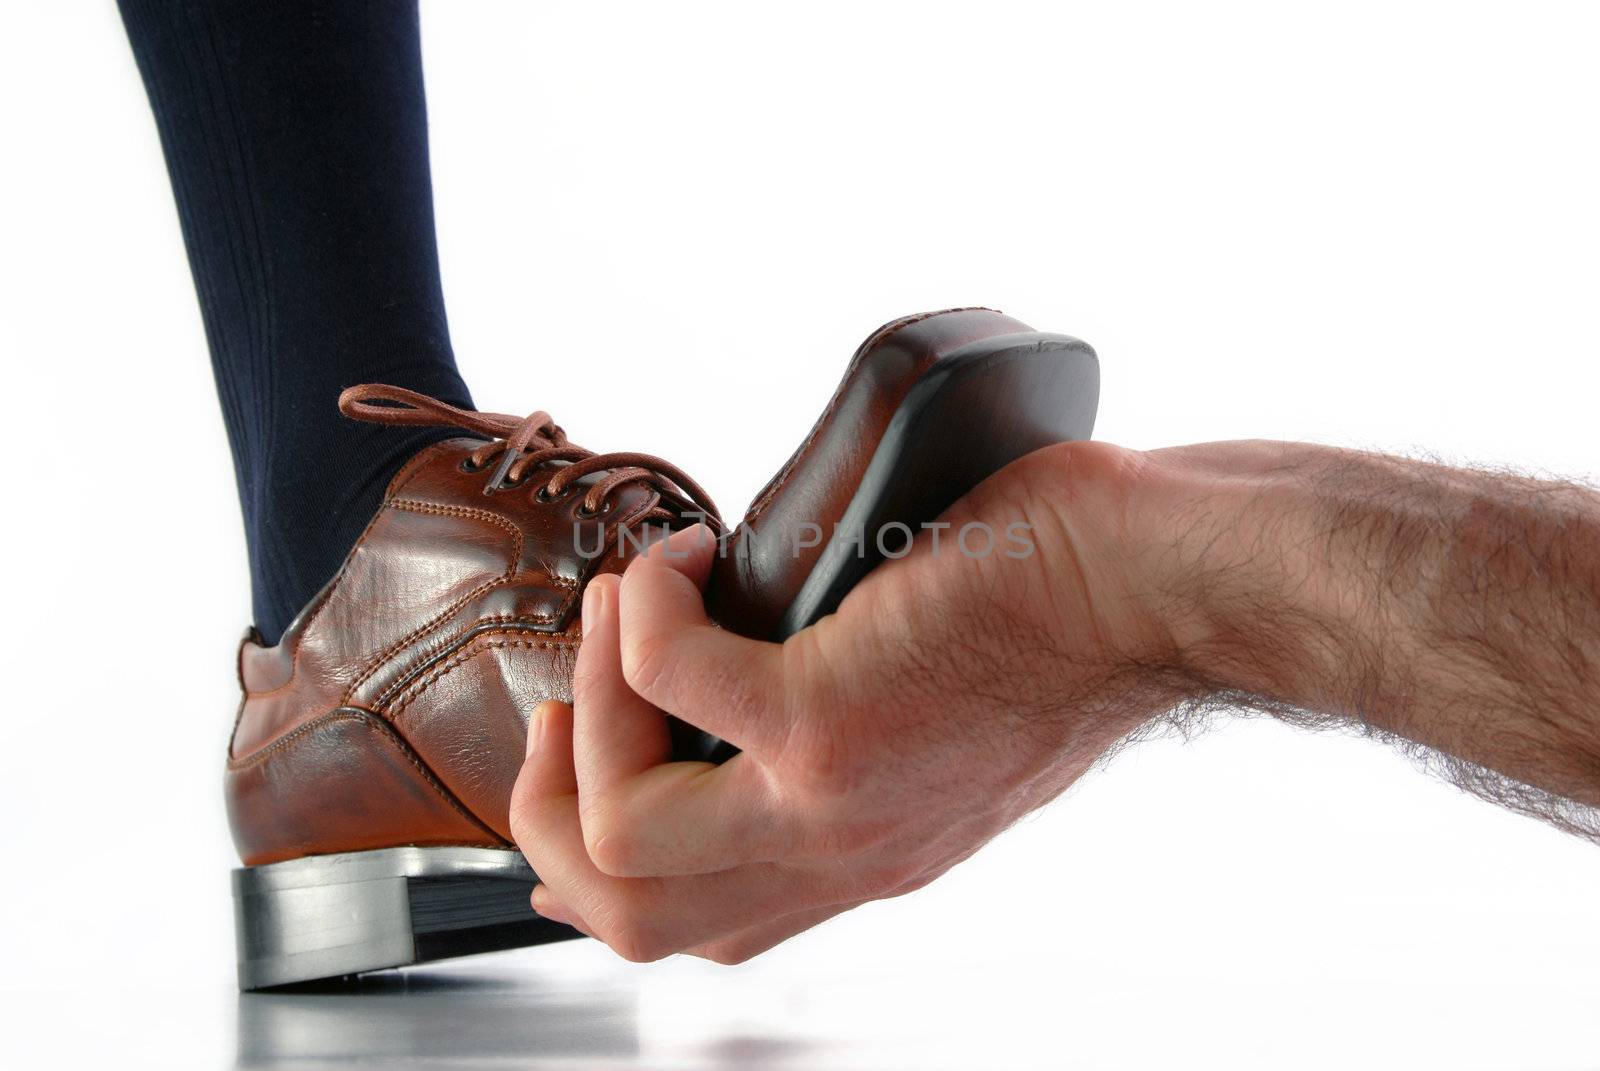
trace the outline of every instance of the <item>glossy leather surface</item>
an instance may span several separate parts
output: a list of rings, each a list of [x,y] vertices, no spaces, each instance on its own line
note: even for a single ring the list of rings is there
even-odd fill
[[[724,626],[755,638],[771,638],[820,556],[827,537],[843,515],[901,401],[923,375],[941,359],[970,344],[988,338],[1031,331],[1027,325],[991,309],[965,308],[915,315],[890,322],[871,334],[856,352],[841,383],[804,442],[753,501],[724,554],[715,562],[706,595],[713,616]]]
[[[553,502],[540,501],[531,485],[484,493],[486,475],[462,465],[481,439],[449,440],[422,451],[391,482],[384,503],[340,571],[272,649],[245,638],[238,667],[244,696],[230,747],[225,786],[230,821],[242,859],[251,865],[307,855],[407,844],[509,844],[508,808],[531,709],[545,698],[570,699],[572,669],[580,636],[577,612],[582,585],[595,571],[621,569],[615,548],[590,560],[579,552],[601,546],[605,518],[579,517],[579,489]],[[616,513],[649,491],[632,485],[617,491]]]

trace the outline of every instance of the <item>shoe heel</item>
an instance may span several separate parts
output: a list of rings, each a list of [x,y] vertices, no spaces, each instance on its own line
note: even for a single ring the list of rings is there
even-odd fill
[[[455,847],[407,847],[303,858],[233,871],[233,888],[239,988],[250,991],[578,937],[577,931],[534,914],[528,899],[537,879],[521,854],[513,850]]]

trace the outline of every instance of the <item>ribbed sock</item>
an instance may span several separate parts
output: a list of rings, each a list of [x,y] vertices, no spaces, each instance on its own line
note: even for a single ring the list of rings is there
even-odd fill
[[[255,627],[271,643],[336,570],[379,504],[384,486],[409,456],[447,431],[379,427],[343,419],[335,407],[340,389],[358,382],[389,382],[471,407],[450,346],[437,261],[416,0],[118,0],[156,118],[198,295],[235,468],[248,545]]]

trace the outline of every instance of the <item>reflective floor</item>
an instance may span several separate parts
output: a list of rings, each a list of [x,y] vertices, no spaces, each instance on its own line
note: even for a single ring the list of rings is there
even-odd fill
[[[1530,977],[1508,970],[1515,962],[1560,962],[1558,949],[1462,949],[1460,962],[1440,964],[1441,945],[1388,946],[1387,955],[1357,968],[1294,931],[1276,931],[1282,957],[1266,952],[1269,934],[1217,935],[1214,957],[1170,942],[1165,955],[1138,936],[1104,931],[1084,942],[958,941],[939,949],[939,933],[925,929],[926,945],[854,955],[849,941],[821,940],[735,970],[678,959],[642,967],[623,963],[590,942],[501,954],[292,992],[239,994],[219,975],[175,983],[143,980],[136,969],[88,968],[74,985],[34,988],[14,973],[0,995],[0,1067],[286,1068],[952,1068],[1360,1068],[1553,1070],[1600,1067],[1600,987],[1578,962],[1564,977]]]
[[[490,1064],[534,1060],[627,1060],[639,1055],[637,995],[627,984],[570,989],[547,986],[523,974],[484,968],[385,973],[350,983],[291,993],[241,994],[238,1001],[236,1065],[243,1067],[378,1062],[387,1067]]]
[[[844,972],[830,980],[806,971],[739,977],[719,968],[684,960],[641,968],[615,961],[592,945],[575,952],[516,952],[278,992],[238,994],[233,1066],[244,1068],[380,1066],[387,1068],[565,1067],[742,1068],[831,1066],[924,1067],[946,1064],[928,1045],[896,1036],[896,1019],[856,1021],[829,1013],[828,991],[840,996],[861,983],[893,993],[905,991],[905,980],[889,986]],[[909,1026],[922,1034],[923,1014],[914,1011]],[[953,1036],[941,1042],[950,1058]],[[947,1066],[971,1065],[953,1057]],[[863,1010],[871,1004],[846,998]]]
[[[729,1002],[720,983],[707,984],[707,967],[689,964],[641,969],[607,962],[592,948],[572,959],[591,961],[552,980],[545,967],[531,964],[532,953],[511,953],[461,963],[380,974],[288,992],[244,993],[237,997],[235,1066],[240,1068],[382,1066],[386,1068],[544,1066],[757,1068],[855,1064],[900,1066],[896,1059],[838,1022],[822,1030],[804,1014],[810,982],[734,984],[744,999]],[[699,992],[701,1013],[691,1011]]]

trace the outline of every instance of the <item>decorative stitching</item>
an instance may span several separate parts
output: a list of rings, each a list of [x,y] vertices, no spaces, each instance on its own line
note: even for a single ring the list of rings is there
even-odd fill
[[[432,685],[480,654],[490,650],[509,648],[562,650],[575,648],[578,644],[574,641],[550,639],[546,640],[506,639],[479,643],[475,638],[468,647],[417,682],[407,688],[407,693],[388,712],[393,719],[398,719],[405,710]],[[482,635],[494,636],[496,632],[489,632]]]
[[[374,657],[345,691],[341,701],[347,703],[354,697],[355,692],[397,652],[441,625],[474,599],[492,589],[513,579],[522,557],[524,536],[519,526],[496,514],[474,508],[447,506],[398,499],[385,503],[390,508],[423,514],[456,516],[489,521],[510,530],[515,542],[507,570],[501,575],[482,584],[468,592],[434,616],[400,638]]]
[[[523,534],[519,526],[500,515],[483,509],[446,505],[395,498],[386,503],[391,508],[424,514],[466,517],[487,521],[501,526],[512,532],[516,540],[514,560],[520,561],[523,547]]]
[[[809,454],[818,437],[844,396],[846,385],[868,352],[905,328],[934,317],[951,313],[971,311],[999,311],[975,306],[947,309],[909,316],[882,326],[862,344],[848,368],[839,386],[800,447],[747,510],[743,523],[750,524],[758,518]]]
[[[412,643],[445,624],[468,604],[493,589],[507,584],[514,579],[514,574],[494,578],[469,591],[448,607],[392,644],[373,658],[362,672],[353,680],[344,693],[341,702],[346,703],[352,701],[357,690],[388,663],[389,659]],[[530,615],[542,618],[548,615]]]
[[[272,753],[282,749],[301,736],[305,735],[331,720],[342,718],[361,718],[369,712],[340,707],[302,724],[271,743],[259,748],[243,758],[236,758],[230,754],[227,764],[229,770],[242,770],[260,761]]]
[[[300,656],[298,639],[310,632],[326,606],[347,576],[356,557],[356,551],[365,544],[373,528],[385,513],[381,507],[369,521],[343,561],[337,574],[318,594],[316,608],[295,635],[296,645],[291,657],[291,672],[288,680],[277,688],[252,694],[261,695],[271,694],[291,685],[298,675]],[[446,447],[460,443],[460,439],[450,439],[434,444],[417,453],[395,476],[386,492],[386,496],[396,495],[416,477],[418,473],[434,455],[443,453]],[[278,646],[284,643],[288,636],[280,636]],[[245,689],[247,696],[253,693]],[[388,504],[387,496],[384,505]]]
[[[562,581],[558,578],[551,578],[555,583],[573,584],[555,614],[521,616],[514,614],[487,615],[474,620],[463,630],[435,643],[412,659],[397,677],[373,702],[376,707],[384,707],[397,695],[402,694],[417,682],[407,677],[413,666],[425,666],[429,661],[459,642],[471,643],[475,632],[480,635],[491,635],[512,629],[484,629],[485,625],[527,625],[535,627],[548,624],[568,613],[577,596],[577,586],[575,582]]]

